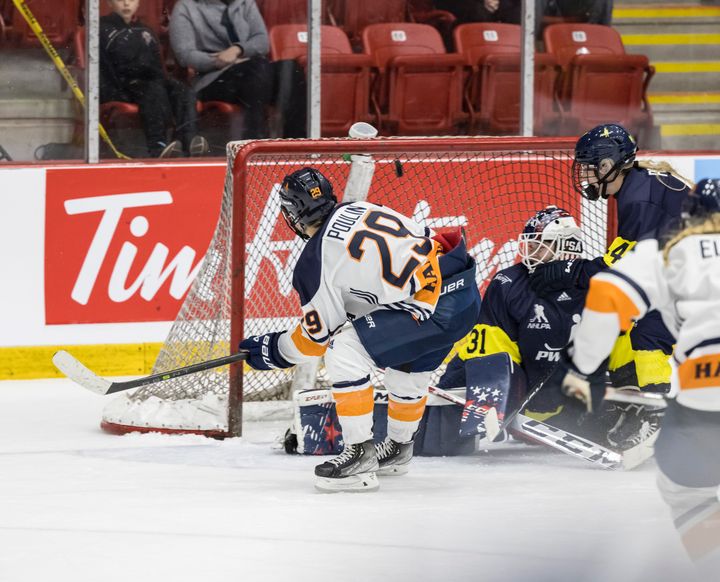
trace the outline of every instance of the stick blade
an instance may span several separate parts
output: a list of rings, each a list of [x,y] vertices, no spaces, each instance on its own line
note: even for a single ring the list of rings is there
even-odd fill
[[[103,395],[107,394],[112,384],[111,382],[96,375],[73,356],[64,350],[60,350],[53,355],[52,360],[57,369],[74,382],[91,391],[97,394]]]

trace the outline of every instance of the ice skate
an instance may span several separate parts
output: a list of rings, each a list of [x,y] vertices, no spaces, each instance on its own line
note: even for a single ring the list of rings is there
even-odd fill
[[[375,444],[375,449],[379,466],[378,475],[402,475],[408,473],[409,465],[413,455],[413,442],[399,443],[393,440],[388,437],[382,442]]]
[[[315,467],[316,482],[315,487],[319,490],[325,492],[348,491],[372,491],[377,489],[379,485],[376,473],[378,469],[378,460],[375,450],[375,446],[372,440],[357,444],[347,445],[340,455]]]
[[[639,404],[616,404],[615,408],[619,415],[614,425],[608,432],[607,440],[610,445],[621,451],[629,450],[646,441],[657,437],[657,433],[660,427],[660,420],[664,411],[656,408],[648,408]]]

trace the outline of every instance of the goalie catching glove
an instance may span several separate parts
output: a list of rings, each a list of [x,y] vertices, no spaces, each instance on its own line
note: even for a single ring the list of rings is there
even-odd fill
[[[605,366],[601,365],[596,371],[590,374],[584,374],[573,363],[569,353],[570,347],[566,347],[560,354],[560,361],[547,382],[550,387],[558,387],[565,396],[576,399],[585,404],[589,413],[600,410],[600,405],[604,397],[606,389],[605,376]]]
[[[247,338],[241,341],[239,345],[239,350],[244,350],[248,352],[247,362],[249,366],[257,370],[268,370],[291,367],[293,364],[287,361],[280,353],[278,346],[279,337],[285,332],[283,331]]]

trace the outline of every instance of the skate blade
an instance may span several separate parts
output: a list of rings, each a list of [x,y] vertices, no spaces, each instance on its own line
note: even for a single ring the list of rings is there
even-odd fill
[[[319,491],[325,493],[331,493],[344,491],[351,492],[361,492],[376,491],[379,487],[379,482],[375,472],[368,472],[341,478],[334,478],[316,477],[315,488]]]
[[[638,444],[633,447],[622,452],[622,462],[624,470],[631,470],[639,466],[654,455],[654,444],[659,435],[660,429],[658,429],[644,441]]]
[[[381,468],[377,471],[377,475],[384,476],[398,476],[403,475],[408,473],[409,467],[407,463],[400,465],[392,465]]]

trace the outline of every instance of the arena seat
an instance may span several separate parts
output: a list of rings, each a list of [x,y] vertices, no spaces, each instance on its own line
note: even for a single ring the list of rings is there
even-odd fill
[[[67,0],[60,2],[53,0],[26,0],[27,5],[40,25],[44,33],[56,48],[69,47],[72,43],[74,33],[78,25],[78,13],[80,0]],[[22,46],[39,46],[40,42],[23,17],[16,10],[12,17],[13,35],[16,41]]]
[[[610,26],[579,24],[551,24],[544,30],[544,40],[547,51],[555,57],[562,69],[562,76],[559,92],[563,132],[574,134],[601,123],[610,122],[622,124],[637,136],[652,131],[653,117],[647,94],[647,88],[655,71],[645,55],[626,55],[620,34]]]
[[[395,22],[406,22],[408,18],[407,0],[333,0],[331,8],[332,13],[336,21],[349,36],[354,46],[359,46],[364,28],[368,25]]]
[[[272,29],[274,26],[282,24],[303,24],[307,23],[307,0],[256,0],[256,3],[263,17],[263,19],[268,30]]]
[[[368,25],[362,32],[364,50],[371,58],[376,71],[373,83],[372,98],[380,130],[401,135],[436,135],[457,133],[459,126],[467,118],[462,111],[462,98],[464,61],[460,55],[446,53],[442,38],[436,29],[428,25],[412,23],[385,23]]]
[[[466,83],[465,100],[471,119],[471,131],[493,134],[518,134],[520,127],[521,73],[521,26],[513,24],[493,23],[471,23],[458,26],[454,32],[455,46],[464,59],[470,73]],[[534,126],[536,135],[553,134],[559,115],[555,108],[555,87],[558,76],[558,67],[554,58],[547,54],[536,54],[534,76]]]
[[[367,55],[353,54],[347,35],[338,27],[323,25],[321,29],[321,76],[321,131],[323,136],[346,136],[351,125],[357,121],[372,121],[369,111],[370,66],[371,62]],[[307,26],[288,24],[274,26],[270,31],[270,45],[272,60],[295,59],[306,69],[307,65]]]

